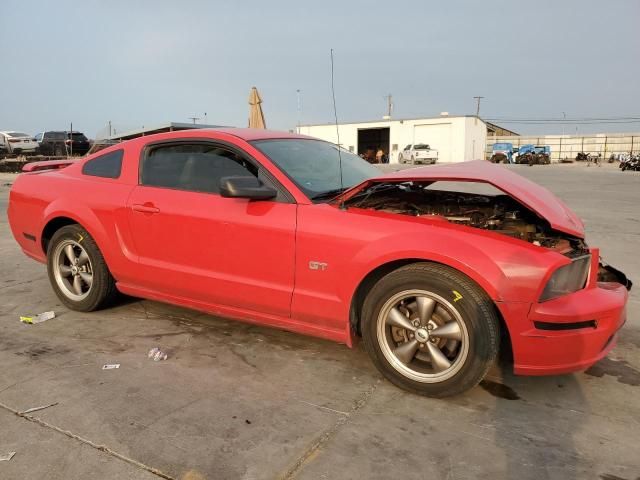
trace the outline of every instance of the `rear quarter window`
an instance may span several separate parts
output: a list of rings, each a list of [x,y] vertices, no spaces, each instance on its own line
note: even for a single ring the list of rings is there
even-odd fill
[[[123,154],[123,150],[118,150],[116,151],[107,153],[88,161],[83,165],[82,172],[85,175],[106,178],[119,178],[121,173]]]

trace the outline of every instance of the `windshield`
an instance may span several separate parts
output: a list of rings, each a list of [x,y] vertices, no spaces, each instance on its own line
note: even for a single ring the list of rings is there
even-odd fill
[[[427,144],[416,144],[414,147],[415,150],[429,150],[430,148],[431,147]]]
[[[17,138],[22,137],[31,137],[28,134],[19,132],[7,132],[7,136]]]
[[[337,195],[341,189],[338,149],[336,145],[320,140],[294,139],[271,139],[250,142],[272,161],[310,198],[333,192]],[[381,174],[379,170],[355,154],[341,149],[342,167],[342,187],[346,189]]]

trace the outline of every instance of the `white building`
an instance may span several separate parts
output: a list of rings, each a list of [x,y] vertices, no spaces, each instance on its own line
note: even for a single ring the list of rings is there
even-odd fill
[[[475,116],[452,116],[444,113],[437,117],[399,120],[393,119],[365,122],[339,124],[337,128],[335,124],[303,125],[297,128],[297,132],[338,144],[338,131],[341,147],[362,155],[369,149],[376,150],[381,147],[386,154],[390,154],[390,163],[397,163],[399,152],[410,144],[425,143],[438,151],[438,163],[458,162],[483,159],[487,136],[487,124]]]

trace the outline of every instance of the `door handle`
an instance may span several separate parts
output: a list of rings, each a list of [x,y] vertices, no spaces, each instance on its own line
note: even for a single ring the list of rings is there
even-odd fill
[[[148,213],[153,214],[158,213],[160,212],[159,208],[155,207],[153,204],[149,203],[144,203],[146,204],[133,204],[131,208],[132,208],[133,211],[143,213]]]

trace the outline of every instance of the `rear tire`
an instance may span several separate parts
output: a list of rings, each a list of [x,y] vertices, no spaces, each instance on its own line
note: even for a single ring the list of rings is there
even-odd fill
[[[364,301],[361,327],[364,344],[375,366],[391,382],[403,389],[429,397],[445,397],[461,393],[477,385],[484,377],[498,355],[499,337],[499,321],[492,301],[478,286],[460,272],[443,265],[425,262],[408,265],[386,275],[373,287]]]
[[[56,231],[48,245],[47,254],[47,263],[49,280],[58,298],[70,309],[85,312],[97,310],[110,304],[117,296],[115,282],[97,245],[88,232],[78,224],[64,226]]]

